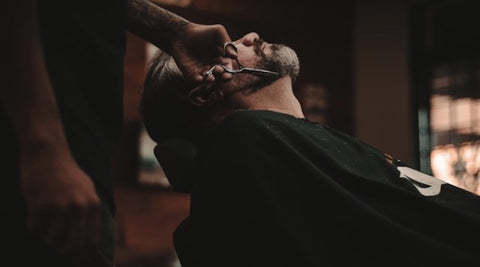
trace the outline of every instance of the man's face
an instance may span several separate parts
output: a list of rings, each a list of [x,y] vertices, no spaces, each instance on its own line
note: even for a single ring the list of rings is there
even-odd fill
[[[299,70],[299,61],[295,52],[289,47],[279,44],[270,44],[261,39],[257,33],[249,33],[241,38],[233,42],[233,43],[237,49],[238,57],[238,62],[245,67],[263,69],[280,73],[280,77],[289,75],[294,80],[298,76]],[[244,87],[264,79],[272,79],[249,74],[245,74],[241,75],[234,75],[233,82]],[[232,62],[234,69],[239,68],[236,62]]]

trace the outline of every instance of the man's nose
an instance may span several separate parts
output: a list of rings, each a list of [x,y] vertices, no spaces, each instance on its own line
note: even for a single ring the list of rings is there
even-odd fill
[[[253,32],[251,32],[242,37],[240,40],[241,43],[246,46],[251,46],[256,43],[254,42],[260,39],[260,37],[257,33]]]

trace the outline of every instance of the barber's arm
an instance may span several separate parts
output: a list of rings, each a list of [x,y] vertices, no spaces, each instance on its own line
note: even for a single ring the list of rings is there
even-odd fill
[[[218,24],[212,25],[204,25],[190,22],[184,18],[178,15],[168,11],[147,0],[129,0],[127,9],[128,23],[129,31],[158,47],[173,56],[180,68],[192,81],[199,82],[203,81],[203,74],[215,64],[220,63],[230,66],[231,61],[224,57],[223,44],[231,40],[226,30],[223,26]],[[225,72],[219,67],[215,69],[215,74],[223,79],[231,79],[231,74]],[[227,57],[234,58],[237,56],[233,51],[228,51]],[[208,77],[208,82],[213,82],[216,75],[212,75]]]
[[[56,246],[62,250],[77,249],[99,241],[99,200],[93,184],[89,178],[77,165],[70,152],[63,129],[55,98],[46,69],[41,46],[36,0],[16,0],[14,1],[3,1],[0,5],[0,30],[4,37],[0,51],[0,69],[2,84],[0,91],[0,102],[14,129],[19,145],[20,183],[27,210],[28,219],[27,223],[33,231],[41,236],[46,242]]]

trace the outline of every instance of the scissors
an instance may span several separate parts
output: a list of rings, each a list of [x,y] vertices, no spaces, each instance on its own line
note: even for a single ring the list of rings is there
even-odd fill
[[[215,65],[204,74],[205,79],[206,78],[213,74],[214,69],[218,66],[222,67],[223,68],[225,72],[233,74],[243,73],[247,73],[260,76],[267,77],[276,77],[280,76],[280,73],[272,71],[261,69],[260,69],[245,67],[238,61],[238,58],[235,58],[236,62],[238,66],[238,69],[231,69],[226,66],[222,64],[217,64]],[[230,47],[230,48],[234,49],[235,52],[237,52],[237,48],[232,42],[228,42],[224,44],[224,51]]]

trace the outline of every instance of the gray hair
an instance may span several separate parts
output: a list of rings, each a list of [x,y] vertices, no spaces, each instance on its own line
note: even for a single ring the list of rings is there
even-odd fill
[[[206,114],[206,112],[191,104],[187,96],[188,92],[194,87],[192,83],[186,80],[171,56],[166,53],[159,51],[153,58],[149,67],[144,81],[141,99],[140,110],[143,122],[149,136],[156,142],[161,142],[170,138],[186,138],[192,141],[197,141],[200,136]]]

